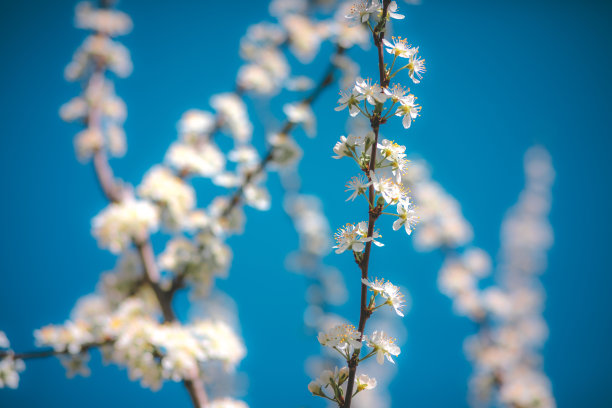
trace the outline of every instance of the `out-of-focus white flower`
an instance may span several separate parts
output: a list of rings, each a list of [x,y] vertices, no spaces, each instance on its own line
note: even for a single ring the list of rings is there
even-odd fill
[[[300,160],[303,155],[303,151],[293,138],[283,134],[274,133],[268,136],[268,141],[274,148],[272,151],[272,158],[271,160],[273,164],[279,167],[289,167],[295,165]]]
[[[195,335],[200,337],[206,346],[204,350],[208,358],[218,360],[222,362],[229,368],[235,367],[246,356],[246,349],[242,341],[231,327],[227,324],[221,321],[203,320],[192,325],[192,330]]]
[[[75,13],[76,13],[75,23],[76,27],[99,32],[112,36],[124,35],[130,32],[132,28],[132,21],[128,15],[119,11],[111,9],[96,8],[89,2],[81,2],[77,4]]]
[[[99,128],[94,128],[88,127],[81,131],[75,136],[74,143],[78,159],[82,162],[89,160],[97,150],[101,149],[104,145],[104,138],[102,133]]]
[[[182,220],[195,205],[195,193],[192,187],[176,176],[168,169],[162,166],[155,166],[147,172],[142,182],[137,191],[143,197],[160,204],[163,210],[167,210],[169,216],[167,221],[171,228],[181,224]],[[162,215],[166,212],[162,211]]]
[[[86,377],[90,376],[91,372],[87,364],[90,358],[89,353],[78,353],[80,354],[66,355],[61,355],[59,358],[62,365],[66,370],[66,375],[68,379],[72,378],[76,376],[81,376]]]
[[[385,335],[383,331],[374,331],[371,336],[364,336],[367,343],[369,347],[373,348],[376,352],[376,359],[379,364],[383,364],[385,356],[390,363],[395,363],[394,362],[391,356],[396,356],[400,354],[400,349],[395,343],[395,339],[389,337]]]
[[[0,389],[7,387],[12,389],[16,389],[19,384],[19,373],[25,369],[25,365],[22,359],[13,359],[13,357],[9,355],[0,359]]]
[[[195,174],[204,177],[211,177],[221,172],[225,166],[225,157],[215,144],[207,143],[196,146],[179,142],[175,142],[170,147],[166,155],[166,161],[178,170],[190,174]]]
[[[10,347],[10,343],[6,335],[3,331],[0,331],[0,348],[4,348],[7,349]]]
[[[196,109],[190,109],[183,114],[178,124],[178,129],[182,136],[188,140],[209,134],[215,128],[215,117],[209,112]]]
[[[322,39],[321,30],[311,19],[301,15],[293,14],[283,18],[282,23],[288,34],[289,38],[290,49],[299,60],[303,63],[309,63],[314,57],[319,50]]]
[[[118,203],[112,203],[105,209],[93,218],[92,223],[93,234],[103,248],[107,248],[114,253],[118,253],[126,249],[132,240],[139,241],[143,239],[149,234],[156,231],[158,227],[159,217],[159,211],[154,205],[147,201],[137,200],[130,198]]]
[[[253,129],[247,113],[246,106],[239,96],[233,93],[224,93],[215,95],[211,97],[210,104],[217,112],[221,117],[223,124],[237,142],[242,143],[248,142],[251,138]]]
[[[248,405],[242,401],[229,398],[223,398],[221,399],[217,399],[210,402],[209,407],[212,408],[248,408]]]
[[[67,351],[71,354],[78,354],[82,352],[84,346],[93,342],[96,340],[92,334],[90,324],[82,320],[76,321],[67,321],[63,326],[57,325],[49,325],[34,331],[37,346],[50,346],[57,352],[63,352]]]
[[[312,109],[309,104],[301,103],[291,103],[284,105],[283,110],[287,117],[290,122],[301,125],[306,133],[308,137],[314,137],[316,134],[316,119]]]

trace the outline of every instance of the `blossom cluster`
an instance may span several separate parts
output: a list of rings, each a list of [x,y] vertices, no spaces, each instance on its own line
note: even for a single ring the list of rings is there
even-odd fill
[[[214,360],[222,362],[227,369],[233,369],[245,355],[246,351],[241,341],[232,328],[222,321],[206,320],[196,321],[187,325],[175,323],[160,323],[151,317],[146,304],[142,299],[134,297],[127,298],[115,308],[105,302],[105,297],[98,295],[92,295],[80,301],[73,313],[73,319],[62,325],[48,325],[34,332],[37,345],[52,347],[55,352],[62,354],[70,377],[75,374],[88,374],[88,370],[84,370],[83,366],[87,361],[88,350],[93,346],[102,346],[105,358],[119,365],[127,367],[131,380],[140,380],[142,385],[154,389],[159,389],[163,380],[179,381],[198,377],[200,365]]]
[[[384,39],[388,20],[393,19],[404,19],[403,15],[397,13],[397,3],[388,1],[381,2],[375,1],[361,1],[353,5],[346,17],[351,24],[368,28],[381,56],[383,47],[394,57],[389,67],[380,61],[380,84],[368,79],[357,78],[350,90],[342,92],[337,111],[348,109],[351,119],[361,115],[369,119],[371,131],[358,135],[342,136],[333,149],[335,159],[350,158],[356,163],[361,173],[347,181],[346,188],[350,194],[347,201],[353,201],[362,196],[368,204],[368,221],[344,224],[334,235],[337,255],[350,249],[362,273],[362,297],[359,330],[348,324],[339,325],[319,333],[318,339],[321,345],[334,350],[343,358],[348,366],[333,371],[327,370],[308,386],[312,394],[333,401],[342,407],[349,407],[353,396],[363,390],[375,388],[377,381],[365,374],[356,375],[358,364],[375,355],[379,365],[386,359],[393,363],[400,350],[395,341],[382,330],[376,330],[370,335],[364,334],[366,321],[378,308],[390,306],[399,316],[403,316],[404,296],[398,287],[383,279],[367,280],[371,245],[383,246],[381,233],[373,225],[382,214],[397,217],[391,226],[396,231],[403,228],[409,236],[419,220],[407,189],[401,181],[409,165],[405,151],[405,147],[391,140],[379,138],[380,127],[393,115],[402,117],[402,124],[407,130],[418,115],[420,108],[415,102],[415,96],[399,83],[390,84],[392,79],[403,70],[408,69],[409,76],[414,83],[419,83],[425,69],[423,60],[417,57],[418,49],[408,45],[406,41],[398,38],[392,43]],[[407,64],[392,71],[398,58],[407,60]],[[367,303],[364,294],[367,287],[371,293],[370,299]],[[391,206],[395,207],[395,214],[386,211]]]
[[[532,147],[525,155],[526,186],[517,204],[508,212],[502,223],[500,260],[494,269],[491,257],[483,250],[471,245],[473,235],[471,226],[463,216],[456,200],[432,179],[425,165],[420,162],[414,163],[403,178],[411,187],[421,212],[420,228],[416,236],[415,247],[421,250],[440,249],[446,257],[437,279],[440,290],[452,299],[455,312],[474,320],[480,328],[479,332],[465,340],[465,350],[474,367],[474,372],[470,385],[476,404],[493,399],[507,407],[554,407],[555,403],[549,381],[541,368],[539,351],[547,336],[547,326],[541,315],[543,307],[543,292],[536,278],[546,267],[546,252],[552,244],[553,236],[547,217],[551,204],[551,188],[554,177],[550,156],[542,147]],[[494,270],[493,285],[484,286],[485,279],[490,277]]]

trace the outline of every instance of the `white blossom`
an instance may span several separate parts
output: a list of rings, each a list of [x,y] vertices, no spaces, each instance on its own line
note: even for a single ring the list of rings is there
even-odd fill
[[[98,240],[100,246],[107,248],[114,253],[118,253],[125,249],[133,239],[137,241],[144,239],[149,234],[156,231],[158,227],[159,217],[158,209],[151,202],[129,198],[117,203],[112,203],[105,209],[93,218],[92,223],[93,234]]]
[[[400,349],[395,343],[395,339],[389,337],[385,335],[383,331],[374,331],[372,335],[366,337],[366,341],[369,347],[373,348],[376,353],[376,359],[379,364],[383,364],[385,356],[389,362],[394,363],[394,362],[391,356],[396,356],[400,354]]]

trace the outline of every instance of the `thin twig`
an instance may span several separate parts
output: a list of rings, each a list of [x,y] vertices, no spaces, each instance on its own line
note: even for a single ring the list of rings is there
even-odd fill
[[[381,20],[373,31],[373,39],[378,51],[378,60],[380,81],[381,87],[388,85],[388,80],[385,69],[384,64],[382,41],[383,40],[388,8],[391,0],[384,0]],[[361,349],[355,350],[348,363],[349,371],[345,400],[341,408],[349,408],[351,404],[356,373]],[[371,151],[371,155],[367,173],[368,179],[371,179],[369,172],[375,170],[376,162],[376,156],[379,133],[379,129],[381,122],[380,112],[375,112],[371,119],[371,126],[375,136]],[[360,340],[363,341],[366,322],[372,312],[367,306],[367,287],[361,280],[360,313],[360,317],[358,327],[360,334]],[[364,254],[359,264],[361,271],[361,278],[367,280],[372,240],[366,243]],[[377,206],[373,208],[369,207],[368,216],[368,227],[367,238],[373,237],[375,223],[381,212],[381,207]],[[369,202],[374,204],[375,193],[373,183],[369,187]]]

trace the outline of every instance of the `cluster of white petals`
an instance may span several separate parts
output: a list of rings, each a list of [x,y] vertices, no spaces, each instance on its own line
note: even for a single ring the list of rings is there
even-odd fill
[[[97,239],[101,247],[107,248],[114,253],[119,253],[127,248],[132,241],[140,241],[146,237],[151,233],[157,230],[159,222],[159,211],[157,207],[148,201],[138,200],[130,198],[118,203],[111,203],[101,212],[92,219],[92,233]]]

